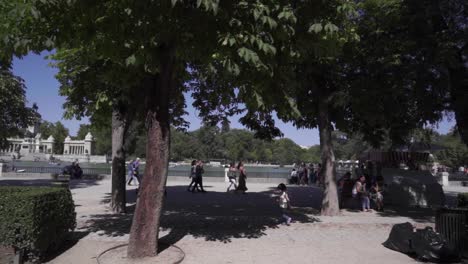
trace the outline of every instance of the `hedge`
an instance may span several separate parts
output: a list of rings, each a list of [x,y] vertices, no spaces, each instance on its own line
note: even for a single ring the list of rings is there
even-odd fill
[[[459,193],[458,196],[458,207],[468,207],[468,193]]]
[[[67,188],[47,187],[32,187],[6,186],[0,188],[0,245],[15,248],[15,250],[24,250],[26,259],[32,262],[37,262],[44,258],[46,253],[57,249],[70,231],[76,227],[76,216],[74,203],[70,192]]]

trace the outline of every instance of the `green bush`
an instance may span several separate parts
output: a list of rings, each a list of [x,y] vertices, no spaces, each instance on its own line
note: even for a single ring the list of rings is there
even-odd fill
[[[18,250],[24,250],[26,259],[33,262],[39,261],[44,257],[46,253],[57,249],[63,241],[67,234],[75,228],[76,224],[76,216],[74,204],[70,191],[66,188],[48,187],[0,187],[0,245],[5,246],[10,246]]]
[[[458,207],[468,207],[468,193],[459,193],[458,196]]]

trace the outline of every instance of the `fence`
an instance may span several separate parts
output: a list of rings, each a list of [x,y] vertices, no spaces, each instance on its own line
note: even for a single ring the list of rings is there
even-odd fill
[[[43,166],[39,167],[31,166],[20,166],[10,167],[11,166],[4,168],[4,172],[13,172],[24,173],[53,174],[58,174],[62,173],[63,169],[63,167],[55,166]],[[83,172],[83,175],[95,175],[110,174],[112,169],[108,168],[82,168]]]
[[[250,178],[275,179],[285,179],[289,178],[291,168],[269,167],[256,167],[246,167],[247,175]],[[14,172],[14,171],[22,173],[45,173],[52,174],[56,173],[58,174],[62,173],[63,166],[48,166],[46,165],[42,166],[24,165],[18,164],[14,166],[8,166],[4,164],[3,172]],[[94,168],[82,167],[83,175],[111,175],[111,165],[107,167]],[[205,166],[203,177],[218,177],[223,178],[225,174],[225,167],[215,167]],[[190,168],[189,166],[178,166],[174,167],[170,167],[168,173],[168,177],[181,176],[189,176]],[[336,173],[336,178],[338,179],[345,173],[352,169],[347,168],[337,168]],[[144,164],[140,166],[140,173],[144,173],[145,166]]]
[[[248,177],[254,178],[273,179],[286,179],[289,175],[289,169],[280,168],[258,167],[248,167],[247,170]],[[44,174],[60,174],[63,170],[63,166],[23,166],[19,165],[17,166],[4,166],[3,172],[33,173]],[[224,178],[225,172],[224,167],[210,167],[205,167],[203,176],[215,178],[217,177]],[[111,174],[111,166],[103,168],[92,168],[82,167],[83,175],[107,175]],[[190,168],[189,166],[178,166],[169,168],[168,175],[169,177],[182,176],[189,176]],[[140,173],[144,172],[145,168],[143,164],[140,168]]]
[[[289,174],[289,169],[274,168],[260,167],[247,167],[246,170],[247,176],[251,178],[277,179],[284,179],[288,178]],[[205,167],[204,170],[203,177],[223,177],[224,179],[225,173],[225,168],[221,167]],[[175,167],[169,168],[168,176],[187,176],[188,178],[190,172],[190,168],[186,166]]]

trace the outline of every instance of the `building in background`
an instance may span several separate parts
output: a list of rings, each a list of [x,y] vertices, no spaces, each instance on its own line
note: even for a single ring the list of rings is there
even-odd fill
[[[88,132],[84,140],[72,140],[70,136],[66,136],[64,143],[64,150],[63,155],[93,155],[94,153],[94,143],[92,133]]]

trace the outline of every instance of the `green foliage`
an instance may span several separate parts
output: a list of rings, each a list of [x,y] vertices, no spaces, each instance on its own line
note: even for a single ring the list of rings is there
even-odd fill
[[[3,69],[0,63],[0,149],[7,147],[8,143],[6,139],[9,137],[18,135],[22,129],[33,123],[34,119],[36,115],[35,110],[26,106],[25,87],[24,82],[22,79],[13,75],[10,70]]]
[[[444,165],[455,169],[461,166],[466,166],[468,163],[468,147],[462,142],[460,137],[457,132],[453,132],[446,135],[441,135],[438,140],[434,141],[434,143],[443,147],[444,149],[436,152],[435,154],[437,161]]]
[[[468,207],[468,193],[459,193],[457,197],[458,199],[458,207]]]
[[[237,161],[241,160],[253,162],[272,162],[282,164],[290,164],[301,161],[312,162],[319,162],[319,146],[314,146],[307,150],[302,148],[289,139],[281,139],[270,141],[265,141],[261,139],[255,138],[254,133],[246,130],[234,129],[222,133],[218,127],[206,126],[192,132],[183,132],[175,130],[172,131],[171,146],[171,160],[178,161],[182,160],[199,159],[209,160],[210,159],[224,159],[228,161]]]
[[[76,216],[74,203],[70,192],[67,188],[45,187],[0,187],[0,245],[5,246],[10,246],[16,249],[24,249],[30,261],[37,261],[44,257],[46,253],[56,249],[60,246],[67,234],[75,228],[76,224]]]
[[[65,138],[69,135],[69,130],[59,121],[55,122],[57,123],[52,123],[47,121],[43,121],[40,126],[39,129],[43,138],[47,138],[52,135],[54,138],[54,147],[53,145],[54,154],[63,154],[64,148],[64,142]]]
[[[347,160],[355,160],[359,158],[362,153],[371,149],[370,145],[364,141],[363,137],[359,134],[355,134],[351,135],[338,131],[333,131],[332,134],[334,152],[336,159]]]
[[[76,139],[83,140],[89,131],[93,135],[95,147],[94,152],[95,150],[95,155],[111,155],[112,147],[112,131],[111,125],[99,122],[93,122],[90,124],[81,124],[77,133]],[[109,120],[106,121],[109,123]]]
[[[313,163],[322,163],[321,158],[320,145],[316,145],[309,147],[304,154],[301,160],[305,161],[309,161]]]
[[[91,125],[87,124],[80,124],[79,129],[78,128],[76,139],[79,140],[84,140],[88,132],[91,132]]]

